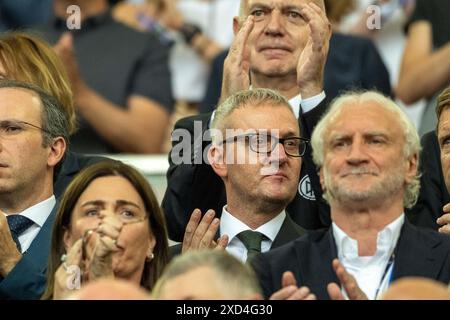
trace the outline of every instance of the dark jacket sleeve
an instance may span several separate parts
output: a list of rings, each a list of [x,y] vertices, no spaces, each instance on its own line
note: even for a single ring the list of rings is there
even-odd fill
[[[303,157],[299,191],[294,199],[288,206],[287,211],[295,222],[306,229],[317,229],[327,227],[331,224],[330,214],[330,210],[328,205],[323,198],[323,194],[318,173],[318,169],[312,159],[312,149],[310,144],[306,153]],[[305,113],[301,112],[299,120],[301,133],[302,137],[309,139],[311,138],[313,130],[326,110],[329,102],[328,97],[313,109]],[[308,198],[304,195],[304,191],[300,190],[305,187],[305,183],[304,179],[309,177],[309,188],[313,191]]]
[[[228,50],[226,50],[221,53],[212,61],[211,65],[211,69],[206,92],[203,100],[200,105],[200,112],[205,113],[212,112],[216,107],[220,99],[222,83],[223,73],[223,69],[224,61],[228,53]]]
[[[267,261],[265,254],[259,254],[252,260],[251,265],[257,276],[260,286],[262,290],[263,296],[265,299],[269,299],[271,295],[276,291],[275,286],[272,280],[272,276],[271,265]],[[281,277],[279,281],[281,284]]]
[[[438,230],[438,226],[435,220],[443,214],[443,206],[450,202],[450,196],[445,185],[440,158],[440,151],[436,133],[433,131],[427,133],[422,137],[421,142],[423,147],[420,158],[419,169],[421,173],[420,183],[421,187],[419,197],[415,206],[411,209],[406,210],[407,217],[415,225]]]
[[[377,90],[386,95],[391,95],[390,77],[387,69],[377,49],[371,40],[362,37],[352,36],[336,32],[333,32],[330,42],[330,50],[325,68],[324,81],[324,85],[327,96],[330,101],[342,94],[343,92],[356,89]]]
[[[217,176],[208,163],[205,162],[204,156],[210,145],[210,140],[206,133],[211,114],[205,114],[181,119],[175,124],[174,133],[181,132],[182,139],[173,139],[172,144],[172,149],[169,155],[169,169],[167,173],[167,188],[162,203],[162,207],[166,217],[168,228],[169,238],[175,241],[182,241],[183,239],[185,228],[194,209],[199,208],[204,214],[209,208],[214,210],[219,217],[226,198],[222,180]],[[185,139],[191,139],[187,143]]]
[[[25,253],[21,259],[6,277],[0,281],[0,299],[28,300],[39,299],[43,293],[46,285],[46,276],[41,267],[37,266]]]

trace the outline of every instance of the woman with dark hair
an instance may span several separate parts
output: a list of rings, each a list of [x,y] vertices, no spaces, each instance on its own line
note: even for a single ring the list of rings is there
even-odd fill
[[[87,282],[106,277],[115,277],[131,281],[149,290],[152,288],[168,261],[168,240],[165,221],[157,200],[150,186],[144,177],[135,169],[118,161],[110,160],[100,162],[86,168],[75,177],[63,195],[53,228],[52,240],[49,259],[47,285],[43,299],[64,299],[75,289]]]

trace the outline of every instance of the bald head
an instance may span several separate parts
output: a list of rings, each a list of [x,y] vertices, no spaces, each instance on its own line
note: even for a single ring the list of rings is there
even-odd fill
[[[383,300],[450,300],[450,292],[447,286],[439,282],[425,278],[413,277],[407,277],[394,282],[383,296]]]
[[[150,300],[151,298],[149,293],[129,281],[114,279],[102,279],[85,285],[75,294],[71,298],[75,300]]]

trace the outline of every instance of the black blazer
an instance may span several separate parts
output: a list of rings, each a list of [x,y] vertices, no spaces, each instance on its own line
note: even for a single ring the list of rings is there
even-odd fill
[[[443,206],[450,202],[450,195],[447,190],[443,174],[440,157],[440,150],[435,130],[422,135],[421,143],[423,148],[421,152],[419,170],[422,174],[420,180],[421,187],[417,204],[412,208],[406,210],[407,216],[412,223],[418,226],[430,228],[437,230],[439,227],[435,220],[443,214]]]
[[[162,203],[162,207],[166,217],[170,239],[177,241],[182,241],[187,223],[193,210],[198,208],[204,213],[209,209],[214,209],[219,218],[226,201],[225,188],[223,183],[208,164],[203,162],[202,158],[210,144],[210,141],[194,141],[194,121],[198,121],[201,126],[203,133],[209,128],[211,113],[197,115],[181,119],[175,125],[174,131],[180,129],[187,130],[191,135],[191,153],[190,157],[192,164],[175,164],[172,160],[171,152],[177,152],[179,141],[173,141],[172,150],[169,154],[169,161],[170,165],[167,175],[168,185]],[[312,160],[311,147],[309,146],[303,158],[300,181],[305,181],[301,184],[309,197],[302,195],[298,193],[286,210],[295,222],[306,229],[314,229],[329,226],[331,222],[329,212],[329,205],[323,200],[320,182],[316,168]],[[325,100],[309,112],[300,115],[299,121],[302,137],[310,138],[313,130],[327,106],[327,101]],[[202,140],[202,135],[196,139]],[[306,182],[308,175],[310,182]]]
[[[281,278],[284,271],[293,271],[299,286],[307,286],[320,299],[329,299],[326,287],[331,282],[339,283],[337,278],[332,268],[332,260],[338,256],[331,228],[325,230],[318,230],[309,232],[304,236],[286,245],[255,257],[253,264],[266,298],[281,288]],[[399,240],[393,271],[393,280],[408,276],[414,276],[430,278],[448,284],[450,280],[450,238],[434,231],[413,226],[405,219]]]
[[[65,156],[60,170],[57,174],[54,184],[54,193],[56,198],[59,199],[75,175],[85,167],[100,161],[108,159],[103,157],[97,156],[86,155],[69,151],[68,151]]]
[[[287,215],[279,231],[272,244],[271,249],[279,247],[292,241],[300,237],[306,233],[306,230],[299,226]],[[181,254],[182,246],[181,243],[170,247],[170,251],[171,259],[177,255]],[[217,239],[219,236],[217,234]]]
[[[39,299],[45,290],[47,278],[46,276],[53,224],[59,204],[57,201],[52,211],[39,232],[31,244],[29,248],[16,265],[5,278],[0,278],[0,300],[7,300],[12,299],[15,300],[22,300]]]
[[[389,73],[373,41],[364,37],[355,36],[344,34],[337,32],[333,32],[329,44],[329,51],[324,71],[324,89],[330,102],[342,93],[351,89],[365,89],[370,90],[374,89],[381,92],[386,95],[391,96],[391,90]],[[229,51],[225,50],[214,59],[211,64],[211,70],[205,96],[200,106],[200,112],[204,113],[209,112],[215,109],[221,94],[224,61]]]

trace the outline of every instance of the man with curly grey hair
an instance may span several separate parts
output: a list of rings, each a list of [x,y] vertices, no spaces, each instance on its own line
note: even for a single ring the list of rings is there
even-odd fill
[[[302,286],[306,286],[320,299],[358,299],[362,298],[377,299],[389,286],[392,281],[405,276],[420,276],[448,283],[450,279],[450,238],[433,231],[414,227],[405,219],[404,208],[414,205],[419,191],[418,172],[419,138],[412,124],[405,114],[389,99],[376,92],[347,93],[333,102],[327,114],[321,119],[312,136],[312,142],[314,161],[320,169],[320,180],[331,209],[332,226],[326,231],[315,231],[283,247],[262,255],[254,263],[265,294],[269,295],[280,288],[280,284],[270,279],[280,279],[283,272],[290,271]]]

